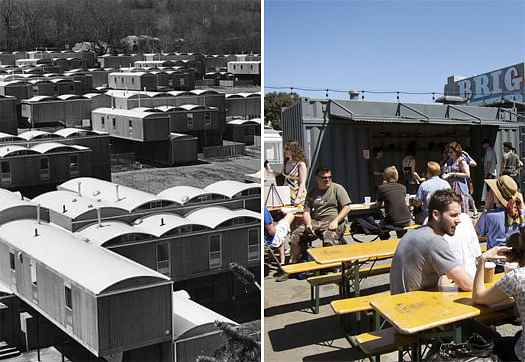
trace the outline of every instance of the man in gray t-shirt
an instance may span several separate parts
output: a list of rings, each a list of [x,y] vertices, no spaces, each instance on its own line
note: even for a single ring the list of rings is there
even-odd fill
[[[461,205],[461,198],[451,190],[438,190],[433,193],[429,203],[429,224],[407,232],[400,242],[393,257],[390,275],[391,295],[412,291],[432,288],[437,286],[440,276],[444,274],[462,289],[468,291],[472,290],[473,279],[463,268],[452,252],[447,242],[443,239],[443,235],[454,235],[456,226],[460,223]]]

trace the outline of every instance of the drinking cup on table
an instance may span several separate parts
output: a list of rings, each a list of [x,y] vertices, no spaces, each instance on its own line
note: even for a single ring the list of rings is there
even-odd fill
[[[365,195],[364,200],[366,206],[370,206],[371,202],[371,198],[370,196],[366,196]]]
[[[408,194],[406,194],[405,197],[405,201],[408,205],[410,199],[410,195]]]
[[[484,272],[484,282],[487,283],[491,283],[494,281],[494,277],[496,264],[493,262],[487,261],[486,263],[485,261]]]
[[[507,273],[518,268],[519,266],[520,265],[516,262],[506,262],[504,265],[504,272]]]

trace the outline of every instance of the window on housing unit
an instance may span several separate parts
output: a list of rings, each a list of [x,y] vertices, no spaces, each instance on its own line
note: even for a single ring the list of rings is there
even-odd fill
[[[222,266],[221,237],[220,233],[217,235],[210,235],[209,240],[209,267],[212,268],[217,268]]]
[[[101,125],[104,130],[105,127],[105,120],[104,116],[101,116]]]
[[[10,264],[10,268],[13,272],[14,271],[16,267],[15,266],[15,257],[14,253],[10,252],[9,255]]]
[[[185,84],[185,80],[182,76],[179,80],[179,82],[180,86],[184,86]]]
[[[70,285],[66,285],[65,284],[64,289],[65,305],[67,309],[72,310],[72,296],[71,287]]]
[[[31,282],[35,287],[37,284],[37,277],[36,264],[34,260],[30,260],[30,270],[31,278]]]
[[[192,230],[192,225],[182,225],[180,228],[180,232],[183,233],[188,233],[192,232],[193,228]]]
[[[113,129],[116,129],[116,119],[114,118],[112,118],[112,125]]]
[[[37,305],[38,303],[38,294],[37,281],[37,277],[36,262],[33,260],[31,258],[29,262],[30,268],[31,285],[32,291],[32,299]]]
[[[251,229],[247,232],[249,233],[248,244],[248,261],[252,261],[260,259],[260,257],[259,233],[257,229]]]
[[[157,271],[163,274],[168,275],[169,275],[170,269],[170,260],[169,243],[165,242],[166,243],[157,244],[156,256],[157,262],[156,260]]]
[[[205,112],[204,114],[205,126],[211,126],[211,112]]]
[[[48,180],[49,178],[49,159],[46,157],[44,157],[40,159],[40,179],[43,180]]]
[[[10,163],[8,162],[1,162],[0,167],[1,172],[1,176],[0,179],[2,183],[11,183],[12,181],[12,177],[10,169]]]
[[[189,129],[193,128],[193,115],[192,113],[188,113],[187,116],[187,128]]]
[[[78,159],[78,155],[70,155],[69,158],[69,166],[70,176],[78,176],[79,174],[79,168]]]
[[[134,78],[131,78],[131,83],[134,84]]]

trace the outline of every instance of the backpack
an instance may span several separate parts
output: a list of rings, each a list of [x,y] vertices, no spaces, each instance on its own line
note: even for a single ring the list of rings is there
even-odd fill
[[[370,216],[356,218],[352,223],[350,227],[350,231],[352,235],[359,234],[372,235],[376,235],[380,237],[380,239],[388,239],[390,236],[388,232],[384,232],[382,227],[376,222],[373,216],[369,215]]]

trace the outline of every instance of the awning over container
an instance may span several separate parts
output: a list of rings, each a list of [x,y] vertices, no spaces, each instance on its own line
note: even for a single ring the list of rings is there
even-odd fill
[[[451,105],[385,102],[376,102],[353,100],[313,100],[325,105],[327,113],[330,119],[338,119],[362,122],[398,123],[411,124],[443,124],[466,125],[490,125],[499,126],[518,121],[516,117],[509,109],[497,108]],[[307,123],[315,123],[316,115],[319,122],[325,121],[321,109],[317,109],[312,118],[306,119]]]

